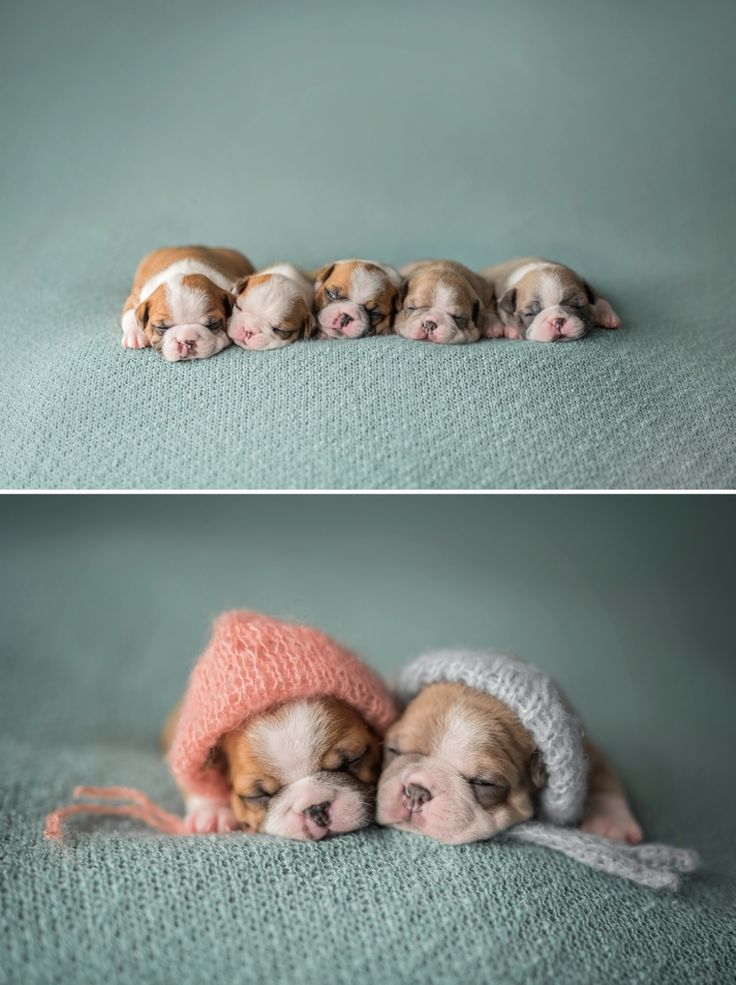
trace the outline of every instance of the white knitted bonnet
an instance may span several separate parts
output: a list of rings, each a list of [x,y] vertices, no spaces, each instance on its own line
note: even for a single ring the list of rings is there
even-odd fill
[[[405,704],[427,685],[442,682],[455,682],[494,696],[512,710],[533,737],[546,767],[548,779],[538,801],[540,819],[559,825],[574,825],[581,819],[586,793],[587,767],[581,724],[566,704],[554,682],[539,668],[514,656],[496,652],[448,649],[420,656],[401,670],[397,684],[398,698]]]

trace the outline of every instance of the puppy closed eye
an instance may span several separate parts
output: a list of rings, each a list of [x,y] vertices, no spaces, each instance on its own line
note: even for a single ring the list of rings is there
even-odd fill
[[[382,312],[378,308],[368,309],[369,318],[372,323],[376,323],[381,321],[384,316]]]
[[[278,791],[267,792],[263,787],[258,787],[255,792],[247,794],[239,794],[241,801],[247,806],[267,806],[269,802]]]
[[[221,330],[223,326],[223,321],[220,319],[212,319],[205,324],[206,328],[213,332]]]
[[[152,326],[153,330],[158,334],[162,334],[172,326],[165,324],[160,324]]]
[[[498,805],[506,799],[509,789],[508,785],[502,782],[483,778],[474,778],[468,781],[476,799],[480,806],[486,808]]]
[[[341,295],[339,291],[335,289],[329,289],[325,288],[325,293],[328,298],[332,301],[337,301],[342,299]]]
[[[456,325],[460,330],[464,330],[466,327],[469,319],[465,316],[459,315],[451,315]]]
[[[335,752],[339,757],[337,764],[333,766],[324,767],[331,772],[351,772],[359,768],[362,764],[369,751],[369,746],[365,746],[359,753],[351,753],[338,750]]]
[[[275,326],[271,326],[272,332],[278,336],[285,339],[289,337],[294,333],[294,329],[290,328],[282,328]]]

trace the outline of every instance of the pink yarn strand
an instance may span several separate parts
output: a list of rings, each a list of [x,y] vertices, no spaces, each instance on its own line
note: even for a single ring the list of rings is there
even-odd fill
[[[74,796],[97,798],[104,800],[128,800],[128,804],[88,803],[73,804],[58,809],[47,816],[44,834],[47,839],[60,839],[63,835],[63,820],[77,814],[90,814],[126,816],[143,822],[152,828],[163,833],[177,835],[186,833],[183,819],[179,816],[169,812],[158,806],[143,793],[133,788],[116,786],[108,787],[80,787],[75,788]]]

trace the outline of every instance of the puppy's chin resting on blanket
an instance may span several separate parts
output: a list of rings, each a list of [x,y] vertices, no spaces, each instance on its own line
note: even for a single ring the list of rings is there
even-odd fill
[[[222,832],[238,829],[303,840],[314,840],[359,829],[372,821],[380,759],[380,744],[375,734],[349,705],[335,698],[316,698],[286,703],[258,716],[224,736],[213,760],[222,770],[231,788],[230,805],[198,795],[188,795],[185,824],[192,833]]]

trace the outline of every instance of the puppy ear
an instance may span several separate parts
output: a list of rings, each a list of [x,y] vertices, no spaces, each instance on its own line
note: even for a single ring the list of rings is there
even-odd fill
[[[147,300],[140,303],[135,310],[135,316],[139,326],[143,329],[146,328],[149,318],[149,303]]]
[[[313,274],[316,286],[319,286],[325,282],[335,268],[336,264],[332,263],[324,266],[315,272]]]
[[[310,311],[307,315],[303,323],[301,333],[305,339],[311,338],[315,332],[317,325],[316,319],[313,313]]]
[[[503,296],[498,303],[498,308],[506,313],[510,315],[514,315],[516,310],[516,305],[517,293],[516,289],[509,289]]]
[[[476,300],[473,306],[471,320],[477,325],[479,324],[480,310],[480,301]]]
[[[535,750],[530,759],[529,764],[529,773],[532,784],[537,791],[541,789],[547,784],[547,772],[541,755],[538,750]]]
[[[203,769],[214,768],[226,775],[228,770],[228,762],[226,752],[219,743],[210,749],[203,765]]]
[[[233,298],[231,294],[225,291],[222,296],[222,301],[226,319],[227,318],[230,318],[233,308]]]
[[[242,294],[246,288],[247,284],[250,279],[251,275],[249,275],[243,278],[242,278],[235,283],[231,290],[232,295],[236,298]]]
[[[595,305],[596,301],[596,295],[592,288],[587,281],[583,280],[583,285],[587,299],[590,305]]]
[[[403,306],[403,304],[407,296],[409,288],[409,281],[408,279],[403,282],[400,288],[399,293],[399,307]]]

